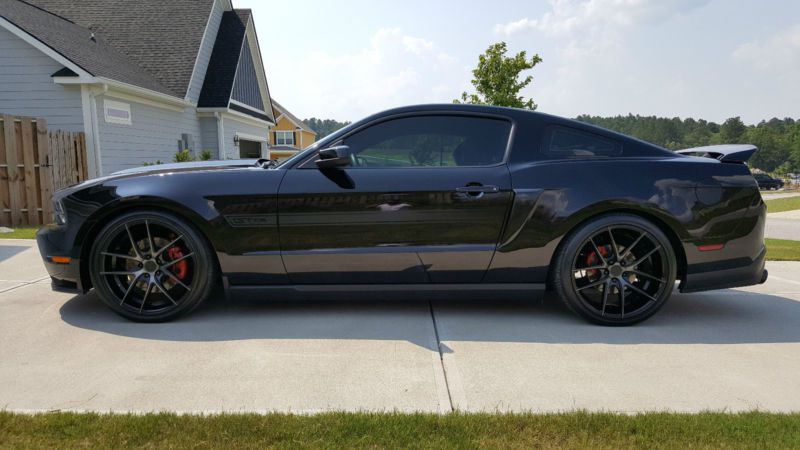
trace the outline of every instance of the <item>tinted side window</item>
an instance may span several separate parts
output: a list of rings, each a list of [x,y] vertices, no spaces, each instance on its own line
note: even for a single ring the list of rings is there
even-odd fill
[[[349,147],[353,156],[353,167],[432,167],[487,166],[502,163],[506,149],[511,128],[510,122],[504,120],[476,117],[436,115],[438,116],[418,116],[394,119],[371,126],[346,138],[343,143]]]
[[[622,147],[620,143],[611,139],[591,133],[569,128],[559,127],[554,127],[548,132],[544,147],[544,152],[549,155],[562,158],[574,158],[604,156],[619,156],[622,152]]]

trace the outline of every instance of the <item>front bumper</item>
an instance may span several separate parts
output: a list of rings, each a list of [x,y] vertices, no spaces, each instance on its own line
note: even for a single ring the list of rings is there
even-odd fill
[[[40,253],[43,259],[44,265],[52,280],[52,286],[54,290],[65,292],[81,293],[85,291],[82,286],[80,274],[80,260],[77,258],[72,258],[67,243],[72,241],[66,235],[66,228],[53,225],[46,225],[37,232],[36,238]],[[53,257],[63,257],[65,256],[70,257],[70,263],[57,263],[53,261]]]

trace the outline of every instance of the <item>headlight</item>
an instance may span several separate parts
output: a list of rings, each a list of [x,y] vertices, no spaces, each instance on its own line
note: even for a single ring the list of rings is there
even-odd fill
[[[55,219],[57,225],[65,225],[67,221],[67,218],[65,210],[61,201],[54,199],[53,202],[53,207]]]

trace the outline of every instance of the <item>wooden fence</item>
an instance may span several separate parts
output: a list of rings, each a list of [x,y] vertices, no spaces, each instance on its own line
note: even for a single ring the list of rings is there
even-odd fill
[[[46,120],[4,115],[0,117],[0,199],[0,226],[16,227],[41,225],[52,221],[52,210],[51,195],[56,190],[82,181],[88,178],[86,155],[85,134],[80,132],[48,131]]]

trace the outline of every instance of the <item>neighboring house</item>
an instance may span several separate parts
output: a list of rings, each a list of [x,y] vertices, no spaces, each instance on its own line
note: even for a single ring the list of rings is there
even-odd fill
[[[300,150],[312,144],[316,141],[316,133],[301,120],[295,116],[274,100],[272,100],[273,113],[276,119],[276,125],[270,129],[269,138],[270,159],[283,159],[295,154]]]
[[[125,1],[89,0],[0,0],[0,113],[46,118],[50,128],[86,132],[90,176],[96,176],[158,160],[169,163],[178,149],[188,149],[196,156],[203,150],[210,150],[215,158],[226,159],[257,154],[267,157],[267,131],[275,122],[256,32],[250,10],[233,9],[230,0],[147,0]]]

